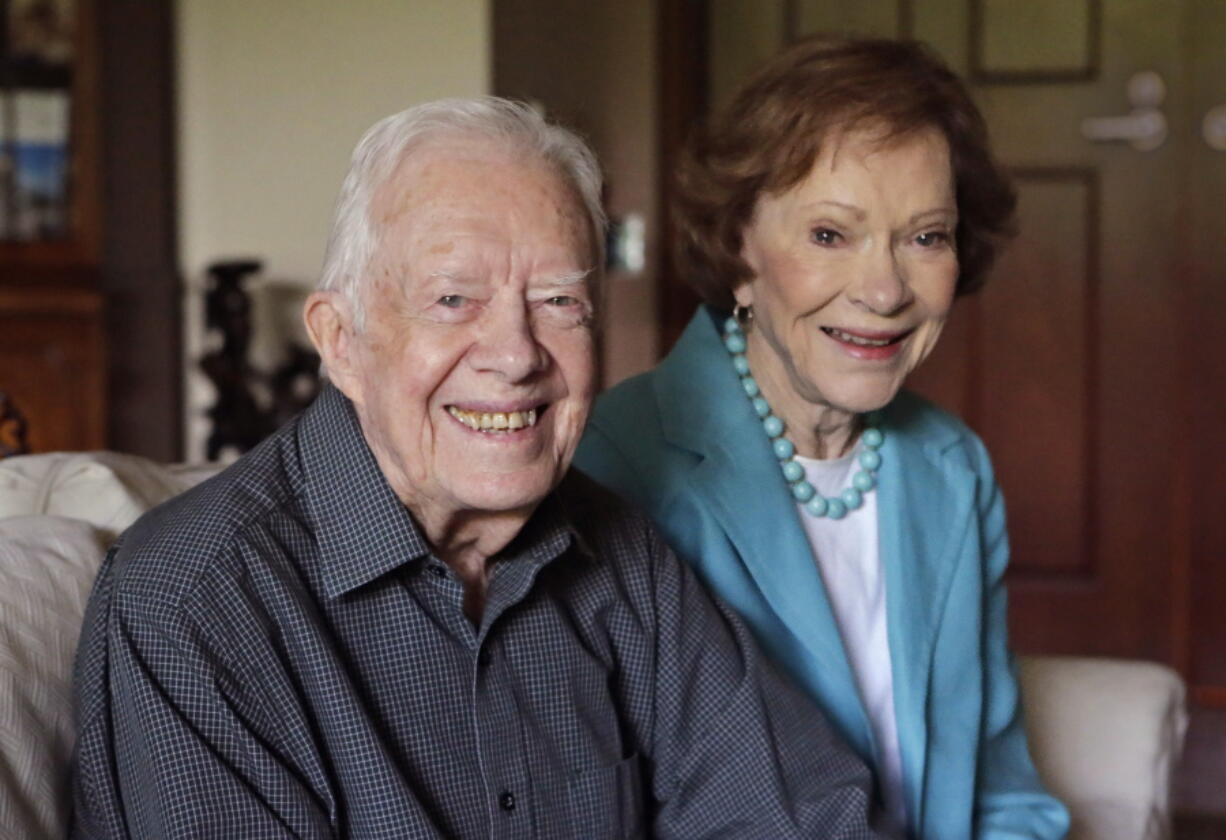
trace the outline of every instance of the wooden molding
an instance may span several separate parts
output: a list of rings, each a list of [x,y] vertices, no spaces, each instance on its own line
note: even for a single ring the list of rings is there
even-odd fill
[[[1078,82],[1091,81],[1099,77],[1101,62],[1101,0],[1079,0],[1086,4],[1088,14],[1085,50],[1086,60],[1083,66],[1066,68],[1036,68],[1032,70],[993,69],[987,65],[984,55],[985,15],[984,0],[970,0],[970,8],[968,32],[969,80],[974,83],[1019,85],[1037,85],[1064,82]]]
[[[914,35],[914,0],[895,0],[895,30],[894,37],[900,39],[911,39]],[[792,43],[805,34],[800,32],[800,12],[797,0],[784,0],[782,8],[783,18],[783,25],[782,29],[785,43]]]
[[[1094,584],[1101,571],[1098,567],[1100,521],[1096,431],[1099,423],[1099,358],[1100,214],[1101,190],[1098,171],[1091,167],[1018,166],[1009,170],[1017,184],[1073,185],[1084,192],[1082,257],[1084,274],[1082,280],[1084,311],[1079,333],[1084,337],[1081,376],[1076,388],[1083,424],[1076,432],[1082,463],[1073,471],[1084,484],[1081,490],[1081,509],[1070,515],[1081,524],[1080,545],[1075,554],[1079,559],[1075,565],[1056,566],[1026,565],[1023,557],[1016,556],[1009,572],[1011,580],[1033,582],[1056,580]],[[987,407],[987,377],[992,374],[984,368],[982,342],[991,340],[982,316],[972,322],[972,337],[976,351],[970,354],[974,366],[968,389],[968,413],[971,424],[982,431]]]

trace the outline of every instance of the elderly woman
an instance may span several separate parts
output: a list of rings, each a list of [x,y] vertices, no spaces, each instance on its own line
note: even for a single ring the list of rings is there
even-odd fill
[[[985,123],[956,77],[919,44],[868,40],[807,40],[787,50],[752,77],[689,150],[680,172],[677,214],[683,270],[706,302],[660,367],[611,390],[600,400],[576,461],[584,470],[648,510],[681,555],[747,620],[770,653],[822,706],[859,753],[875,765],[886,810],[915,837],[939,839],[1063,837],[1068,821],[1064,807],[1044,792],[1028,755],[1007,636],[1003,576],[1008,556],[1003,502],[984,445],[963,423],[899,387],[935,345],[955,297],[979,289],[1012,221],[1015,194],[988,152]]]

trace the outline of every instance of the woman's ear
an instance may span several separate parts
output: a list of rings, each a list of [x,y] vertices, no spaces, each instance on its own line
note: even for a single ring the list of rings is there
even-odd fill
[[[736,305],[744,307],[752,307],[754,301],[752,281],[742,281],[732,292]]]
[[[356,355],[358,349],[353,328],[353,319],[348,302],[341,293],[334,291],[315,291],[308,296],[304,306],[303,317],[308,336],[321,358],[324,371],[333,384],[355,403],[361,404],[361,386],[362,380]]]
[[[754,289],[754,284],[761,271],[759,254],[757,248],[757,242],[751,229],[747,226],[741,235],[741,246],[739,252],[740,259],[750,271],[752,275],[747,279],[740,280],[732,292],[737,306],[749,307],[753,305]]]

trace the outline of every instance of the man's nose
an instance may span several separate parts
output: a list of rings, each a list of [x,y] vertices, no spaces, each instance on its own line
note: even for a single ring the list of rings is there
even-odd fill
[[[470,361],[479,370],[495,373],[509,382],[519,382],[544,369],[548,363],[548,355],[537,339],[529,307],[526,302],[520,301],[493,306],[487,313],[478,344],[470,353]]]
[[[891,248],[881,247],[866,255],[857,277],[849,289],[849,295],[860,308],[884,317],[896,315],[907,307],[913,299],[913,292],[907,280],[905,269]]]

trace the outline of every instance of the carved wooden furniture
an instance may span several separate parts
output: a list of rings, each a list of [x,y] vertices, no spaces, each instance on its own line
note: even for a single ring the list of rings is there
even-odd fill
[[[0,458],[29,453],[27,435],[28,425],[22,413],[7,393],[0,391]]]
[[[252,364],[248,356],[252,335],[252,299],[244,285],[247,278],[261,271],[261,263],[252,259],[216,262],[208,267],[210,281],[205,299],[206,328],[220,333],[220,346],[204,355],[198,363],[214,387],[215,399],[206,412],[212,427],[206,442],[206,458],[216,460],[228,450],[235,454],[247,451],[308,405],[317,394],[320,386],[318,354],[291,341],[287,344],[285,360],[270,372],[261,371]]]

